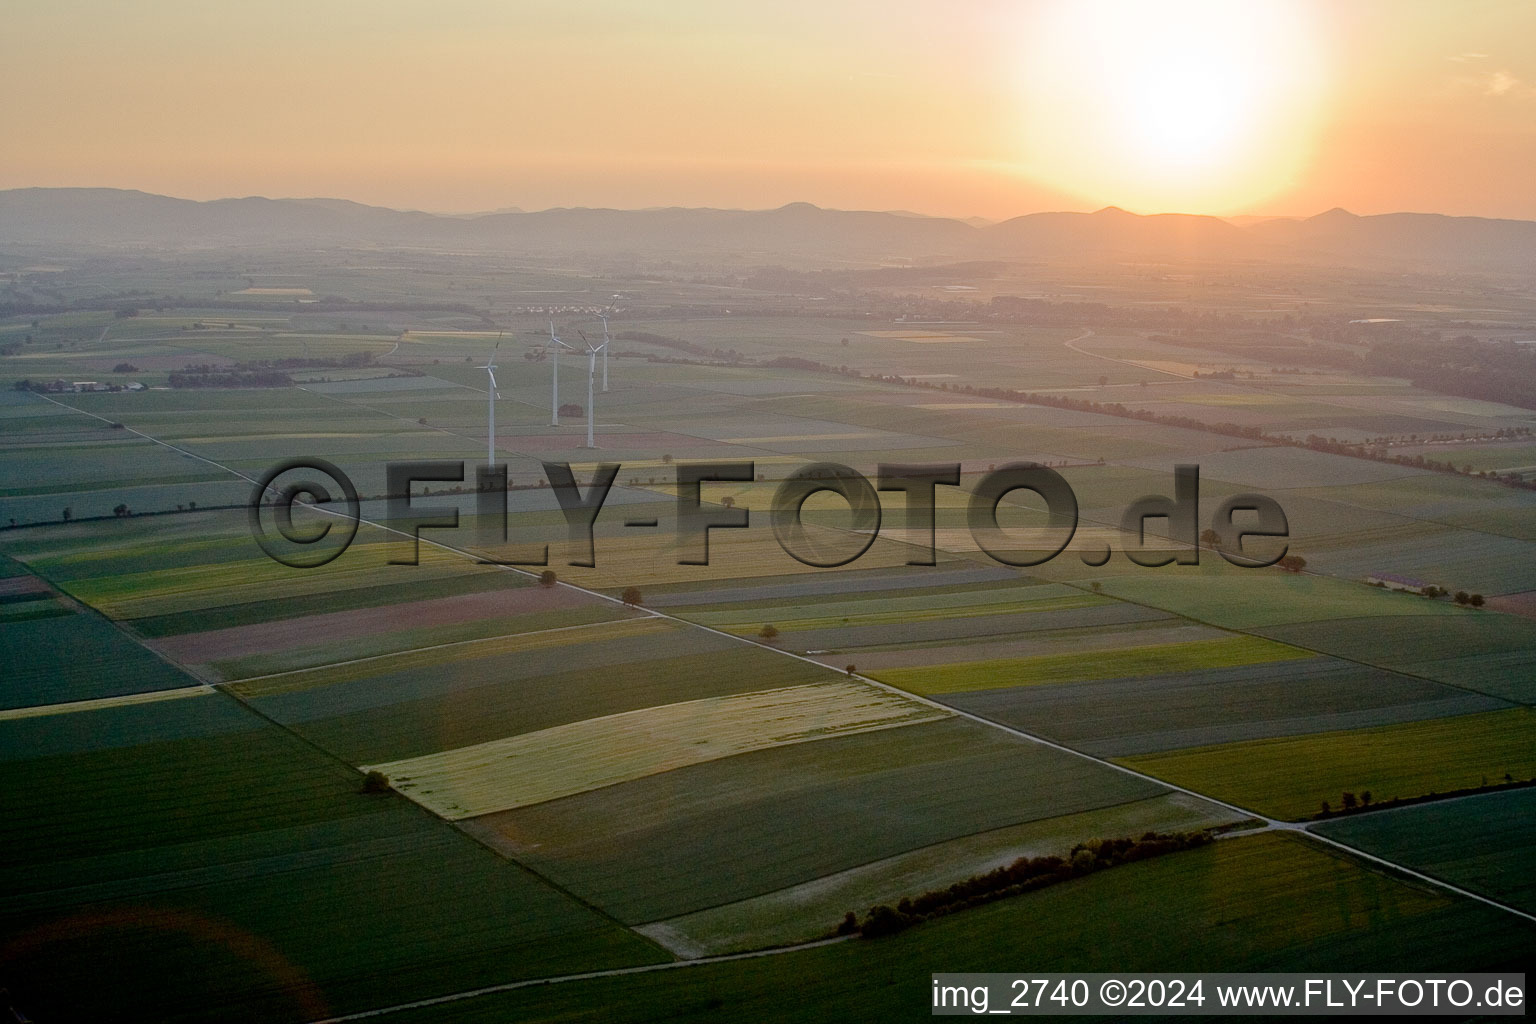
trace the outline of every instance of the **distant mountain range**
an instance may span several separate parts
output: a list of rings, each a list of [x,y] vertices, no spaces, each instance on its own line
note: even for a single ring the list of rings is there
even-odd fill
[[[770,211],[685,208],[630,210],[573,208],[526,212],[515,209],[468,216],[406,212],[334,199],[235,198],[202,202],[118,189],[32,188],[0,191],[0,245],[196,248],[275,244],[424,246],[508,251],[700,253],[723,252],[914,259],[1018,258],[1121,254],[1142,257],[1303,259],[1356,265],[1413,264],[1526,272],[1536,271],[1536,222],[1406,213],[1361,217],[1338,208],[1310,218],[1228,221],[1213,217],[1173,214],[1141,216],[1110,207],[1095,213],[1036,213],[992,224],[895,212],[841,211],[796,202]]]

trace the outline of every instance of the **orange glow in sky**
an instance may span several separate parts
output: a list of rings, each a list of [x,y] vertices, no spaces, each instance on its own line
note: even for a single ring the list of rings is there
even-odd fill
[[[105,0],[56,0],[10,8],[0,40],[0,129],[5,140],[0,186],[115,186],[200,198],[236,195],[335,196],[399,207],[454,211],[582,205],[768,207],[789,202],[997,218],[1048,209],[1311,214],[1340,204],[1360,213],[1414,210],[1536,219],[1536,6],[1528,0],[966,0],[788,0],[724,3],[713,0],[435,0],[338,0],[231,5],[175,0],[129,5]]]
[[[1309,7],[1295,0],[1168,0],[1155,4],[1102,0],[1063,0],[1036,6],[1022,22],[1027,38],[1018,89],[1023,115],[1023,172],[1092,202],[1115,197],[1117,204],[1147,211],[1190,210],[1241,211],[1284,190],[1309,163],[1315,145],[1325,87],[1325,41]]]

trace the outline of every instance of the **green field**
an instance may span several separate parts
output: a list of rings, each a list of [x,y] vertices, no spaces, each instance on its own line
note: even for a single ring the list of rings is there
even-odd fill
[[[1232,823],[1234,815],[1221,807],[1173,792],[1074,814],[1037,820],[940,842],[770,893],[641,927],[640,931],[686,955],[719,954],[820,938],[850,909],[861,912],[878,903],[896,904],[901,898],[947,886],[958,877],[977,875],[1025,856],[1064,855],[1084,837],[1140,835],[1149,830],[1167,832],[1199,829]]]
[[[226,659],[215,659],[206,663],[221,680],[236,680],[276,673],[283,673],[367,658],[377,658],[418,649],[471,644],[495,638],[546,632],[617,620],[626,617],[624,610],[611,604],[593,602],[587,606],[463,621],[458,623],[332,639],[310,644],[296,644],[280,651],[269,651]],[[405,616],[410,614],[410,605],[402,602],[400,607]]]
[[[1531,858],[1536,855],[1536,789],[1526,788],[1471,796],[1345,817],[1322,823],[1315,830],[1360,849],[1536,913],[1536,881],[1530,871]]]
[[[628,923],[651,922],[762,894],[958,836],[1143,798],[1161,792],[1159,786],[968,721],[950,720],[764,750],[692,766],[558,800],[472,820],[470,830]]]
[[[313,689],[260,695],[288,677],[235,686],[264,712],[353,765],[414,757],[604,715],[681,701],[808,682],[830,677],[828,670],[746,646],[722,648],[723,638],[683,636],[662,630],[650,636],[529,651],[516,658],[487,656],[401,671],[359,675],[356,680]]]
[[[937,964],[958,972],[1015,972],[1024,960],[1036,971],[1093,971],[1108,963],[1123,971],[1308,971],[1322,964],[1339,971],[1383,971],[1517,969],[1536,931],[1508,915],[1398,881],[1298,839],[1268,835],[1230,841],[1115,869],[939,920],[887,939],[861,940],[781,956],[509,992],[400,1014],[401,1024],[453,1021],[469,1024],[516,1021],[713,1021],[724,1019],[782,1022],[930,1020],[929,979]]]
[[[134,642],[110,622],[90,610],[56,607],[58,614],[22,620],[9,616],[3,619],[5,636],[0,648],[0,709],[59,703],[188,686],[196,681]]]
[[[942,694],[1009,687],[1083,681],[1302,659],[1310,656],[1308,652],[1248,635],[1217,639],[1103,651],[1085,650],[1079,653],[1043,655],[1037,657],[960,663],[939,667],[880,669],[872,674],[880,680],[918,693]]]
[[[0,859],[10,883],[0,906],[10,991],[48,1019],[107,1019],[129,1006],[135,1019],[289,1021],[380,1004],[408,991],[423,996],[523,976],[665,959],[664,954],[395,797],[362,795],[359,776],[217,694],[152,705],[0,722],[0,752],[8,779],[0,809],[13,828]]]
[[[1263,628],[1264,636],[1356,660],[1421,675],[1528,704],[1536,697],[1536,677],[1528,672],[1536,663],[1536,621],[1490,611],[1428,620],[1421,616],[1383,617],[1365,620],[1340,619]]]
[[[1317,814],[1324,800],[1338,808],[1341,793],[1370,791],[1378,802],[1470,788],[1510,775],[1521,780],[1536,777],[1536,745],[1530,741],[1536,713],[1521,708],[1361,730],[1324,733],[1302,737],[1267,739],[1122,759],[1130,767],[1265,814],[1293,820]]]
[[[1429,601],[1414,595],[1390,592],[1349,580],[1287,573],[1274,569],[1243,569],[1227,567],[1208,556],[1198,568],[1169,566],[1132,575],[1101,578],[1105,593],[1231,629],[1247,629],[1338,618],[1468,615],[1473,613],[1444,602]]]
[[[1365,728],[1495,710],[1510,706],[1499,699],[1433,682],[1329,658],[1312,658],[1282,662],[1263,662],[1227,668],[1186,669],[1159,675],[948,693],[941,700],[964,711],[1061,742],[1097,756],[1120,757],[1249,740]]]

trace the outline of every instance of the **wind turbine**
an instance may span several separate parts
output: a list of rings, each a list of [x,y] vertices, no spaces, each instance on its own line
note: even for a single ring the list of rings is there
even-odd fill
[[[495,356],[501,342],[501,334],[498,339],[488,360],[486,365],[480,368],[486,370],[489,379],[488,398],[488,465],[494,466],[495,460],[495,402],[499,397],[498,387],[494,374],[496,367]]]
[[[606,361],[607,340],[600,346],[593,346],[583,332],[577,331],[586,345],[589,358],[589,366],[587,396],[587,440],[586,447],[593,450],[596,446],[594,439],[594,406],[593,385],[596,368],[596,357],[599,352],[604,352]]]
[[[554,346],[550,351],[553,363],[552,404],[552,414],[551,425],[558,426],[559,422],[558,372],[559,362],[559,348],[574,350],[572,346],[566,344],[556,336],[552,320],[549,327],[550,339]]]
[[[602,347],[603,359],[602,392],[609,393],[608,368],[608,349],[610,340],[608,328],[608,313],[598,313],[597,316],[603,321],[604,331],[604,343]]]

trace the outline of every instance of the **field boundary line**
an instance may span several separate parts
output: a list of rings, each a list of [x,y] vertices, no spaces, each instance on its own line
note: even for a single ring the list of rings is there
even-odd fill
[[[5,721],[97,710],[112,707],[151,703],[203,695],[215,692],[213,687],[205,683],[198,683],[193,685],[101,698],[95,698],[51,704],[0,710],[0,721]]]
[[[445,1004],[497,993],[531,987],[694,967],[726,962],[754,959],[824,947],[852,940],[858,936],[848,935],[815,940],[797,944],[703,958],[676,960],[662,963],[610,969],[517,981],[329,1018],[311,1024],[339,1024],[382,1016],[393,1013]]]

